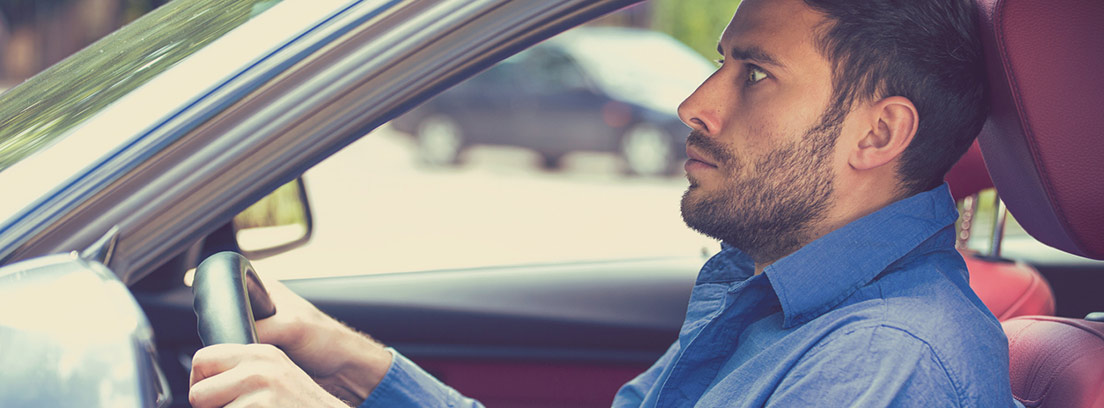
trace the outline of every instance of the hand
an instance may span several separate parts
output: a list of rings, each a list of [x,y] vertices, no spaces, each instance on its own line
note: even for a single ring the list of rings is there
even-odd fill
[[[276,306],[277,314],[256,322],[257,333],[260,342],[276,345],[328,392],[344,400],[356,402],[363,401],[385,375],[390,366],[392,356],[382,345],[369,337],[349,328],[324,313],[277,281],[267,281],[263,282]]]
[[[248,345],[222,344],[207,347],[198,351],[193,358],[190,384],[189,401],[194,408],[221,407],[250,407],[254,406],[273,407],[337,407],[348,408],[349,406],[325,390],[289,359],[286,354],[271,345],[257,344]]]

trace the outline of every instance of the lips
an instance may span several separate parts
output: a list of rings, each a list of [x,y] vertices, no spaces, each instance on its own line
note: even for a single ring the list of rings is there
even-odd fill
[[[709,159],[704,155],[697,151],[692,147],[688,145],[686,148],[686,154],[690,161],[697,162],[714,168],[718,167],[713,161]]]

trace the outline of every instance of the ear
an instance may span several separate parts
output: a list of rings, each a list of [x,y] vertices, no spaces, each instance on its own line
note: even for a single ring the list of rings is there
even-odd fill
[[[917,131],[919,116],[914,104],[907,98],[899,96],[883,98],[869,106],[867,126],[867,132],[859,138],[857,145],[848,158],[849,164],[857,170],[865,170],[877,168],[891,162],[902,154],[911,142]]]

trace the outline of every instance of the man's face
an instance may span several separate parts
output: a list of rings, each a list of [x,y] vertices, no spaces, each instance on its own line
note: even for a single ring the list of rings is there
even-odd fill
[[[832,89],[830,63],[816,51],[815,31],[824,18],[799,0],[744,0],[722,37],[719,48],[724,56],[723,66],[694,92],[679,108],[680,117],[695,130],[687,140],[689,159],[686,168],[690,186],[682,200],[683,218],[689,226],[743,250],[759,263],[774,261],[808,242],[815,234],[832,202],[836,157],[835,141],[840,132],[844,112],[828,107]]]

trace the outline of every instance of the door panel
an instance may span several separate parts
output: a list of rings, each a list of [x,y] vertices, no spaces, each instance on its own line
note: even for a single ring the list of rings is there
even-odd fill
[[[489,407],[547,408],[560,407],[609,407],[617,390],[620,386],[648,368],[649,364],[630,364],[571,362],[483,361],[479,360],[422,358],[415,361],[436,377],[455,388],[465,395],[476,399]]]
[[[703,259],[693,257],[645,260],[511,267],[293,280],[284,283],[334,317],[390,345],[460,391],[493,407],[567,407],[608,406],[619,386],[650,366],[676,338],[693,283]],[[181,287],[166,292],[135,294],[154,327],[162,360],[179,402],[186,399],[187,360],[199,346],[189,287]]]

